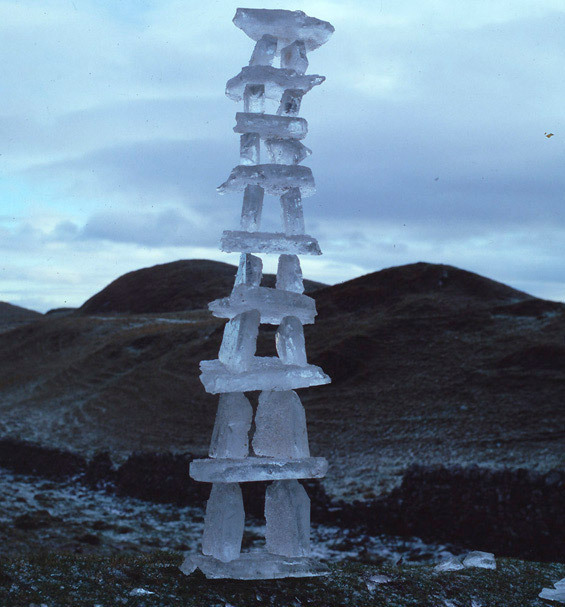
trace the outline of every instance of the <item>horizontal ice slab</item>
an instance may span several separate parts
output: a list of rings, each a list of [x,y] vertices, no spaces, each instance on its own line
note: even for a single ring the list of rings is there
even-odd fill
[[[314,559],[306,557],[286,557],[270,554],[265,550],[241,554],[238,559],[225,563],[211,557],[199,554],[188,554],[179,570],[188,575],[199,568],[208,579],[221,579],[225,578],[246,580],[267,579],[274,579],[292,577],[315,577],[329,574],[328,566]]]
[[[317,313],[314,299],[305,295],[288,291],[257,286],[237,285],[229,297],[215,300],[208,305],[214,316],[221,318],[231,318],[249,309],[259,310],[261,317],[260,323],[279,325],[284,317],[291,315],[297,317],[302,324],[312,324]]]
[[[294,479],[321,478],[325,476],[328,468],[327,459],[313,457],[301,459],[286,459],[262,457],[248,457],[241,459],[205,459],[193,460],[190,464],[190,476],[195,480],[200,482],[221,483],[234,483]]]
[[[261,186],[267,194],[278,196],[282,195],[292,188],[300,188],[302,198],[312,196],[315,192],[315,185],[311,168],[299,165],[265,164],[254,165],[256,166],[238,165],[232,171],[226,182],[220,185],[216,190],[221,194],[242,191],[249,185]]]
[[[238,8],[232,22],[256,42],[265,34],[270,34],[278,39],[278,52],[296,40],[304,41],[305,50],[309,52],[319,47],[328,40],[335,30],[330,23],[316,18],[310,17],[303,12],[277,9],[262,9]]]
[[[233,130],[237,133],[256,133],[262,138],[283,138],[302,139],[307,136],[308,129],[307,122],[304,118],[271,114],[236,112],[236,125]]]
[[[299,366],[293,365],[286,365],[277,357],[254,357],[245,372],[232,372],[218,359],[200,361],[200,368],[201,372],[200,379],[208,393],[216,394],[228,392],[242,392],[258,390],[291,390],[330,383],[330,378],[323,372],[321,368],[314,365]]]
[[[307,235],[297,235],[287,236],[282,233],[250,232],[246,231],[224,231],[222,236],[221,245],[221,251],[228,252],[269,253],[279,254],[310,255],[322,255],[318,242],[314,237]]]
[[[276,68],[271,66],[255,65],[242,68],[241,72],[226,83],[226,97],[238,102],[242,99],[247,85],[264,85],[264,93],[266,98],[276,101],[280,100],[285,90],[290,89],[299,90],[306,93],[316,86],[321,84],[325,80],[324,76],[312,74],[302,75],[291,69]]]

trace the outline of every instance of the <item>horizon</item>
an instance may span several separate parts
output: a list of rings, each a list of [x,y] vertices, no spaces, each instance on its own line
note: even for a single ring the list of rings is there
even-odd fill
[[[309,54],[309,72],[324,75],[327,80],[304,98],[302,114],[310,124],[306,144],[314,153],[304,164],[312,168],[318,192],[304,202],[307,231],[321,241],[322,258],[301,258],[305,278],[331,284],[421,259],[465,269],[546,300],[565,301],[565,275],[561,260],[565,239],[562,107],[565,85],[558,77],[565,53],[562,30],[565,8],[559,0],[486,2],[439,1],[427,6],[413,0],[403,3],[359,1],[349,5],[314,0],[293,2],[245,2],[243,6],[296,9],[332,23],[336,30],[329,43]],[[182,259],[203,258],[237,265],[238,256],[218,251],[221,230],[235,228],[238,222],[239,196],[219,196],[215,190],[238,162],[238,140],[232,129],[239,106],[224,96],[225,83],[247,64],[254,43],[230,21],[240,3],[223,0],[210,6],[188,5],[178,0],[127,0],[117,5],[106,0],[48,0],[42,2],[3,0],[0,4],[4,57],[0,72],[7,91],[0,116],[0,246],[3,256],[0,274],[0,300],[42,312],[58,307],[77,307],[118,277],[133,270]],[[267,196],[264,220],[267,228],[277,223],[278,206]],[[264,272],[274,272],[277,260],[267,255]]]

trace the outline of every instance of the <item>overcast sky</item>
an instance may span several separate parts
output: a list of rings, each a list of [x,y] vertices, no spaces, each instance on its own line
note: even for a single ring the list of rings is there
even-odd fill
[[[565,90],[565,3],[561,0],[437,0],[297,1],[292,4],[266,1],[243,6],[298,9],[334,24],[336,31],[328,43],[310,54],[310,71],[328,78],[304,98],[301,115],[310,122],[306,143],[314,153],[305,163],[313,170],[319,192],[304,202],[307,231],[317,237],[325,255],[302,260],[307,277],[333,283],[391,266],[420,261],[446,263],[471,270],[542,297],[565,301],[564,124]],[[0,0],[0,300],[44,311],[57,306],[78,306],[121,273],[182,258],[208,258],[237,263],[237,255],[218,251],[221,230],[237,228],[241,196],[219,196],[215,190],[238,162],[239,139],[232,129],[238,105],[224,97],[225,82],[247,64],[254,43],[231,22],[238,3],[155,0]],[[264,229],[276,230],[279,215],[276,199],[266,198]],[[273,270],[276,258],[265,264]]]

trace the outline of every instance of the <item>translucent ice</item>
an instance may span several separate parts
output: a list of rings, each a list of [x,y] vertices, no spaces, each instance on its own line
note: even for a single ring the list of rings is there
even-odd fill
[[[303,74],[306,72],[309,63],[307,58],[305,45],[303,40],[295,40],[295,41],[281,50],[281,67],[283,68],[295,70],[298,74]]]
[[[190,475],[195,481],[218,483],[233,483],[304,478],[322,478],[326,474],[328,467],[327,461],[323,458],[289,459],[285,458],[255,457],[250,457],[242,459],[205,459],[193,460],[190,465]]]
[[[247,253],[240,254],[240,260],[238,269],[235,280],[234,287],[241,285],[244,285],[250,287],[257,287],[260,285],[262,277],[262,268],[263,266],[261,258],[255,256]],[[246,309],[253,309],[255,306],[251,306]]]
[[[299,259],[296,255],[288,255],[284,254],[279,257],[277,274],[276,277],[276,288],[297,293],[304,293],[303,277]]]
[[[286,316],[292,315],[297,317],[302,324],[312,324],[316,315],[315,301],[310,297],[298,293],[258,286],[236,285],[229,297],[216,300],[210,303],[208,307],[216,317],[225,318],[231,318],[249,309],[257,309],[261,316],[261,323],[279,325]]]
[[[540,592],[538,596],[543,599],[547,600],[561,603],[565,603],[565,578],[555,583],[554,584],[554,588],[545,588]]]
[[[260,318],[260,313],[256,310],[249,310],[232,318],[226,325],[224,331],[223,338],[218,357],[220,362],[232,371],[236,373],[240,373],[246,370],[250,366],[253,361],[256,348],[256,343]],[[234,390],[225,390],[236,392],[243,390]]]
[[[256,232],[260,227],[264,194],[264,190],[262,187],[255,185],[246,185],[244,192],[241,219],[241,229],[247,232]]]
[[[244,525],[244,511],[241,490],[237,483],[215,483],[212,487],[210,497],[207,503],[203,536],[202,541],[202,553],[211,556],[223,562],[227,562],[237,558],[240,554]]]
[[[290,390],[330,383],[330,379],[319,367],[312,365],[302,366],[286,365],[277,357],[254,357],[247,370],[239,372],[231,370],[219,360],[205,360],[200,363],[201,374],[200,379],[208,393],[215,394],[229,392],[244,392],[256,390]]]
[[[248,434],[251,426],[253,410],[247,398],[241,393],[227,393],[220,395],[218,408],[209,451],[209,456],[213,458],[240,458],[247,457],[249,450]]]
[[[259,456],[294,459],[306,458],[310,457],[306,423],[305,411],[297,394],[293,391],[263,391],[259,397],[259,402],[255,418],[255,432],[252,443],[254,453]]]
[[[283,227],[286,235],[295,235],[304,234],[305,229],[304,222],[301,191],[298,187],[291,188],[280,197]]]
[[[496,569],[496,563],[495,559],[494,554],[480,551],[473,551],[466,555],[463,561],[464,567],[472,567],[492,569]]]
[[[462,562],[462,555],[456,556],[451,556],[444,560],[439,563],[434,569],[439,572],[448,571],[454,571],[464,569],[465,567]]]
[[[279,107],[277,111],[277,115],[288,116],[297,116],[300,110],[301,103],[304,92],[298,89],[286,89],[281,98]]]
[[[265,97],[278,102],[286,89],[294,89],[301,90],[304,94],[323,82],[325,78],[319,75],[301,75],[293,70],[259,65],[251,66],[243,67],[240,73],[228,81],[226,85],[226,95],[231,99],[235,101],[241,101],[244,94],[245,87],[248,85],[264,85],[265,89]]]
[[[307,364],[304,333],[302,324],[298,318],[294,316],[287,316],[282,321],[276,332],[276,349],[279,357],[284,364],[291,365],[306,366]]]
[[[249,185],[257,185],[261,187],[269,194],[279,196],[285,193],[291,188],[296,187],[300,188],[302,198],[313,195],[315,191],[314,179],[310,168],[298,165],[261,164],[254,166],[239,165],[233,169],[227,181],[217,188],[219,193],[235,192],[244,190]]]
[[[266,531],[266,550],[271,553],[289,557],[306,556],[310,555],[310,501],[306,492],[300,483],[295,480],[274,481],[266,490],[265,505]]]
[[[298,164],[311,154],[311,150],[305,146],[299,141],[295,139],[290,139],[270,138],[265,141],[265,145],[271,162],[277,164]]]
[[[314,50],[326,42],[335,30],[330,23],[308,16],[304,12],[275,9],[260,9],[238,8],[233,20],[234,24],[254,40],[258,40],[266,33],[276,37],[278,41],[278,51],[296,40],[303,40],[307,51]]]
[[[244,102],[244,112],[248,112],[263,113],[265,110],[265,89],[264,85],[246,85],[243,98]]]
[[[221,250],[227,252],[244,252],[265,253],[321,255],[321,251],[317,240],[311,236],[307,235],[286,236],[285,234],[279,233],[253,232],[251,231],[224,231],[222,236],[221,245]]]
[[[258,133],[246,133],[241,135],[240,140],[240,165],[257,165],[260,161],[260,137]]]
[[[240,133],[257,133],[263,138],[277,137],[286,138],[302,139],[306,136],[308,131],[307,122],[304,118],[274,115],[276,114],[263,114],[239,112],[236,115],[236,125],[233,132]]]
[[[250,66],[259,65],[271,65],[275,56],[277,48],[277,39],[269,34],[265,34],[257,41],[249,63]]]

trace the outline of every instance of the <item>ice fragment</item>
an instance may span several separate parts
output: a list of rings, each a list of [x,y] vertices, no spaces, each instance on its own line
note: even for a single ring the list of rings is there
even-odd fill
[[[494,554],[485,552],[478,551],[474,551],[467,554],[463,560],[464,567],[473,567],[491,569],[496,569],[496,563],[495,559]]]
[[[322,255],[317,240],[311,236],[305,235],[287,236],[281,233],[272,233],[245,231],[224,231],[222,236],[221,245],[221,249],[226,252],[243,252],[266,253]]]
[[[454,571],[464,569],[465,567],[462,562],[463,557],[461,555],[457,556],[451,556],[441,562],[435,566],[434,570],[438,572],[449,571]]]
[[[257,41],[249,63],[250,66],[259,65],[271,65],[275,57],[277,46],[277,39],[269,34],[265,34]]]
[[[293,391],[265,391],[260,394],[258,406],[255,418],[255,432],[252,443],[254,453],[258,456],[295,459],[306,458],[310,457],[306,423],[305,411],[297,394]]]
[[[227,181],[217,188],[219,193],[243,191],[247,185],[260,185],[268,194],[279,196],[285,193],[291,188],[299,187],[303,198],[313,195],[315,191],[314,179],[310,168],[299,165],[262,164],[254,166],[239,165],[233,169]]]
[[[240,256],[240,261],[234,284],[234,288],[243,285],[250,287],[257,287],[260,285],[262,277],[262,268],[263,266],[261,258],[255,256],[247,253],[242,253]],[[250,306],[246,309],[252,309],[256,306]]]
[[[290,365],[307,366],[304,334],[302,324],[298,318],[294,316],[288,316],[283,319],[276,332],[276,349],[279,357],[284,364]]]
[[[256,343],[260,318],[260,313],[256,310],[249,310],[232,318],[226,325],[224,331],[223,338],[218,357],[220,362],[233,372],[243,372],[249,367],[253,360],[256,348]],[[245,390],[225,390],[227,391],[243,391]]]
[[[260,227],[262,210],[264,195],[264,190],[262,187],[255,185],[246,185],[244,192],[241,219],[241,229],[247,232],[256,232]]]
[[[264,85],[250,85],[245,86],[243,99],[244,101],[244,112],[264,113],[265,109],[265,89]]]
[[[554,588],[545,588],[540,592],[538,596],[543,599],[552,601],[556,602],[565,603],[565,578],[562,579],[554,584]]]
[[[236,115],[236,125],[233,132],[240,133],[246,133],[250,132],[257,133],[263,138],[278,137],[287,138],[302,139],[306,136],[308,131],[307,122],[304,118],[297,117],[281,116],[273,114],[260,114],[254,113],[238,112]]]
[[[240,554],[244,525],[244,511],[241,490],[237,483],[214,483],[207,503],[202,544],[202,553],[211,556],[223,562],[227,562],[237,558]]]
[[[255,165],[260,163],[260,137],[258,133],[246,133],[240,136],[240,165]]]
[[[286,89],[282,95],[279,107],[277,111],[277,115],[288,116],[298,116],[304,91],[297,89]]]
[[[281,50],[281,67],[283,68],[295,70],[298,74],[303,74],[306,72],[309,63],[307,58],[305,45],[303,40],[295,40],[295,41]]]
[[[276,277],[276,288],[297,293],[304,293],[303,277],[299,259],[296,255],[290,255],[284,254],[279,257],[277,274]]]
[[[218,408],[209,451],[209,456],[213,458],[240,458],[247,457],[249,450],[248,434],[251,426],[253,410],[247,398],[241,393],[227,393],[220,395]]]
[[[274,482],[266,489],[265,506],[266,530],[266,550],[271,553],[289,557],[306,556],[310,554],[310,499],[301,484],[295,480],[283,480]]]
[[[311,154],[311,150],[305,146],[299,141],[295,139],[290,139],[270,138],[265,141],[265,145],[271,162],[277,164],[298,164]]]
[[[296,187],[290,189],[280,197],[283,227],[286,235],[297,235],[304,234],[305,229],[302,203],[301,190]]]

